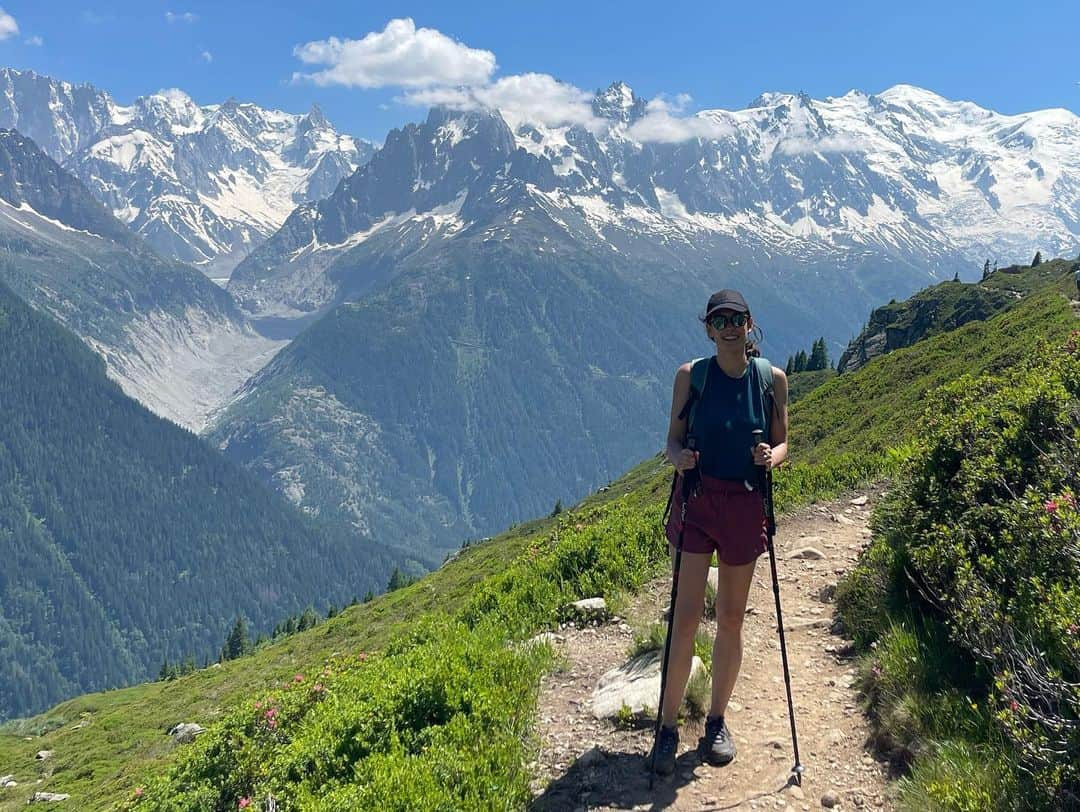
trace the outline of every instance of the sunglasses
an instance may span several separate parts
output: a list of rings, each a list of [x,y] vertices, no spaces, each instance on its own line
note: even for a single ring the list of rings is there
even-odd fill
[[[725,329],[729,324],[735,327],[741,327],[747,324],[749,316],[745,313],[735,313],[730,316],[726,316],[722,314],[718,314],[711,317],[708,322],[713,328],[719,331]]]

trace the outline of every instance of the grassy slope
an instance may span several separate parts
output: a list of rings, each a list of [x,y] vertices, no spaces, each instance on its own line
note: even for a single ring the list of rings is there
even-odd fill
[[[80,808],[100,808],[130,792],[151,765],[158,766],[176,749],[164,731],[179,721],[196,721],[205,725],[221,715],[223,709],[241,699],[266,690],[323,661],[334,652],[379,649],[427,612],[453,613],[473,596],[476,584],[489,575],[503,571],[508,563],[554,527],[555,519],[539,519],[511,529],[489,542],[462,549],[453,561],[413,585],[351,608],[307,633],[295,634],[248,657],[196,672],[173,682],[156,682],[108,692],[80,696],[30,720],[9,723],[0,729],[0,774],[14,773],[24,785],[12,790],[0,790],[0,809],[21,808],[26,795],[25,780],[40,770],[53,776],[38,788],[69,793],[80,801]],[[579,507],[589,508],[624,496],[640,503],[657,501],[664,483],[660,462],[654,458],[639,465],[604,491],[586,498]],[[34,755],[44,748],[56,753],[48,763],[35,762]],[[74,727],[84,719],[90,720],[86,727]]]
[[[0,789],[0,810],[20,808],[26,795],[25,780],[40,769],[53,775],[39,788],[72,793],[82,808],[99,808],[128,795],[150,769],[159,770],[175,750],[164,731],[179,721],[212,722],[228,706],[323,662],[332,652],[378,649],[426,612],[452,612],[463,605],[483,578],[502,571],[511,560],[550,530],[555,520],[543,519],[513,528],[490,542],[469,547],[441,569],[413,585],[352,609],[312,630],[287,638],[248,657],[174,681],[79,697],[33,719],[8,725],[0,737],[0,773],[14,772],[24,784],[16,791]],[[1072,277],[1065,277],[1066,262],[1059,268],[1040,268],[1041,274],[1053,273],[1051,285],[986,323],[976,323],[875,360],[857,373],[836,378],[809,394],[792,409],[792,440],[798,462],[790,472],[778,474],[778,502],[791,504],[823,496],[845,487],[841,479],[797,476],[815,463],[828,463],[842,453],[872,458],[865,471],[884,470],[886,450],[904,440],[933,387],[966,372],[1001,369],[1029,351],[1039,338],[1058,339],[1076,327],[1076,319],[1062,294],[1072,292]],[[645,506],[667,497],[668,470],[655,458],[642,463],[606,490],[583,501],[582,508],[621,497]],[[42,765],[33,759],[40,749],[55,750],[54,758]],[[87,726],[74,728],[85,717]]]

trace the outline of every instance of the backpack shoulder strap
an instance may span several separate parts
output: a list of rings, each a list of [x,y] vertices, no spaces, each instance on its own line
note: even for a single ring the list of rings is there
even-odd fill
[[[751,359],[757,374],[759,392],[761,400],[766,435],[767,439],[770,434],[774,404],[774,379],[772,363],[764,357],[756,357]]]
[[[693,360],[691,366],[691,373],[690,390],[687,402],[680,413],[680,417],[687,419],[687,434],[690,434],[696,412],[697,406],[704,392],[707,382],[709,370],[711,366],[711,357],[704,357]]]

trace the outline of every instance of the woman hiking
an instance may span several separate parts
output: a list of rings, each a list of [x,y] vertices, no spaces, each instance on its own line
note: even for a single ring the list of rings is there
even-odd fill
[[[703,319],[707,336],[715,345],[715,356],[696,362],[706,366],[693,376],[698,396],[689,410],[693,364],[685,363],[676,372],[667,442],[667,457],[679,472],[673,493],[681,494],[682,479],[695,467],[701,478],[687,502],[684,529],[679,510],[672,510],[666,529],[673,556],[682,530],[682,559],[672,623],[668,670],[655,757],[656,772],[663,775],[673,773],[678,745],[677,714],[689,675],[695,633],[701,616],[708,570],[714,553],[718,561],[719,577],[716,598],[716,631],[712,655],[712,692],[705,732],[698,745],[702,760],[714,765],[728,764],[735,756],[735,745],[723,718],[742,662],[742,627],[748,594],[758,556],[767,550],[762,492],[753,485],[758,481],[755,466],[776,467],[787,457],[787,381],[783,371],[758,358],[748,336],[754,324],[746,300],[736,290],[724,289],[710,296]],[[753,445],[752,430],[763,429],[765,442]],[[686,447],[690,422],[696,450]],[[771,395],[766,382],[771,368]]]

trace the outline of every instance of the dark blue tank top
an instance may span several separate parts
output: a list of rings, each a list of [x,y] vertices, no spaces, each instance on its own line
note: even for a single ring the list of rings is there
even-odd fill
[[[753,429],[763,429],[767,441],[768,435],[758,373],[752,361],[740,378],[732,378],[721,369],[714,356],[711,360],[703,392],[696,406],[692,429],[700,455],[701,473],[721,479],[754,481],[756,474],[752,459]]]

